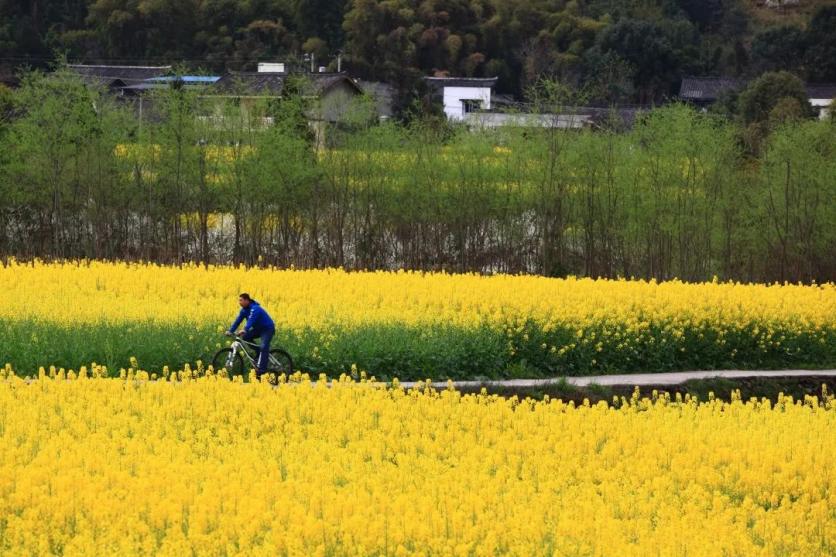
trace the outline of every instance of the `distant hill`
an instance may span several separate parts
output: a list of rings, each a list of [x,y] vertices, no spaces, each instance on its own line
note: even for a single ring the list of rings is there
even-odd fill
[[[836,38],[836,2],[830,0],[460,0],[168,0],[115,2],[103,0],[0,0],[0,76],[24,65],[43,67],[62,55],[75,62],[122,64],[179,64],[192,70],[251,70],[262,60],[336,67],[338,54],[343,67],[358,77],[392,83],[405,103],[425,75],[498,76],[498,91],[521,96],[544,74],[584,90],[588,100],[650,102],[675,94],[682,75],[754,76],[768,69],[790,70],[804,79],[836,81]]]

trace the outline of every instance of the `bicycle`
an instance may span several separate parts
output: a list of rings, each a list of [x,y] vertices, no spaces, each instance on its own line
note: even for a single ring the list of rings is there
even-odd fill
[[[245,374],[245,358],[249,365],[249,369],[257,369],[257,360],[260,349],[259,344],[245,340],[237,336],[229,347],[223,348],[216,353],[212,361],[213,368],[217,371],[224,368],[230,376]],[[293,360],[289,353],[280,348],[270,349],[268,365],[266,373],[278,375],[284,374],[288,377],[293,374]],[[259,379],[260,374],[256,374]]]

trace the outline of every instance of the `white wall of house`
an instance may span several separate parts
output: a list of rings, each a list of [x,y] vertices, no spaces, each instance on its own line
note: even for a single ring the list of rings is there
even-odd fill
[[[533,114],[511,113],[472,113],[465,116],[465,123],[472,128],[495,128],[505,126],[532,128],[580,129],[591,126],[594,122],[591,114]]]
[[[825,120],[829,115],[829,108],[833,102],[834,99],[822,99],[812,98],[808,100],[812,106],[818,113],[820,119]]]
[[[261,62],[263,63],[258,63],[257,70],[260,73],[285,73],[286,69],[284,63],[277,63]]]
[[[444,111],[449,120],[458,121],[464,120],[466,112],[465,109],[465,101],[480,101],[481,105],[480,109],[487,110],[491,108],[491,87],[477,87],[445,86],[443,89],[443,99]]]

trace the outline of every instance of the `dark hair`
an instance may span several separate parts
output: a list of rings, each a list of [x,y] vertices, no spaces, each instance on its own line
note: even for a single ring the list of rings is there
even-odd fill
[[[241,293],[239,296],[239,298],[243,298],[244,300],[251,301],[251,298],[249,294],[247,293]]]

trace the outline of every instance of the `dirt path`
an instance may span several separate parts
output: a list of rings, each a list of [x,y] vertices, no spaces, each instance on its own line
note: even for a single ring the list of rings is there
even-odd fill
[[[593,384],[604,386],[678,385],[694,379],[727,378],[732,379],[736,378],[803,377],[836,377],[836,370],[773,370],[769,371],[755,370],[710,370],[683,372],[588,376],[566,377],[565,382],[573,386],[584,387]],[[492,386],[508,388],[533,388],[546,386],[564,381],[563,377],[550,379],[521,379],[478,381],[454,381],[454,387],[459,388],[477,388],[481,386]],[[439,389],[447,386],[447,382],[437,382],[432,384]],[[401,382],[402,387],[409,388],[415,385],[415,382]]]

